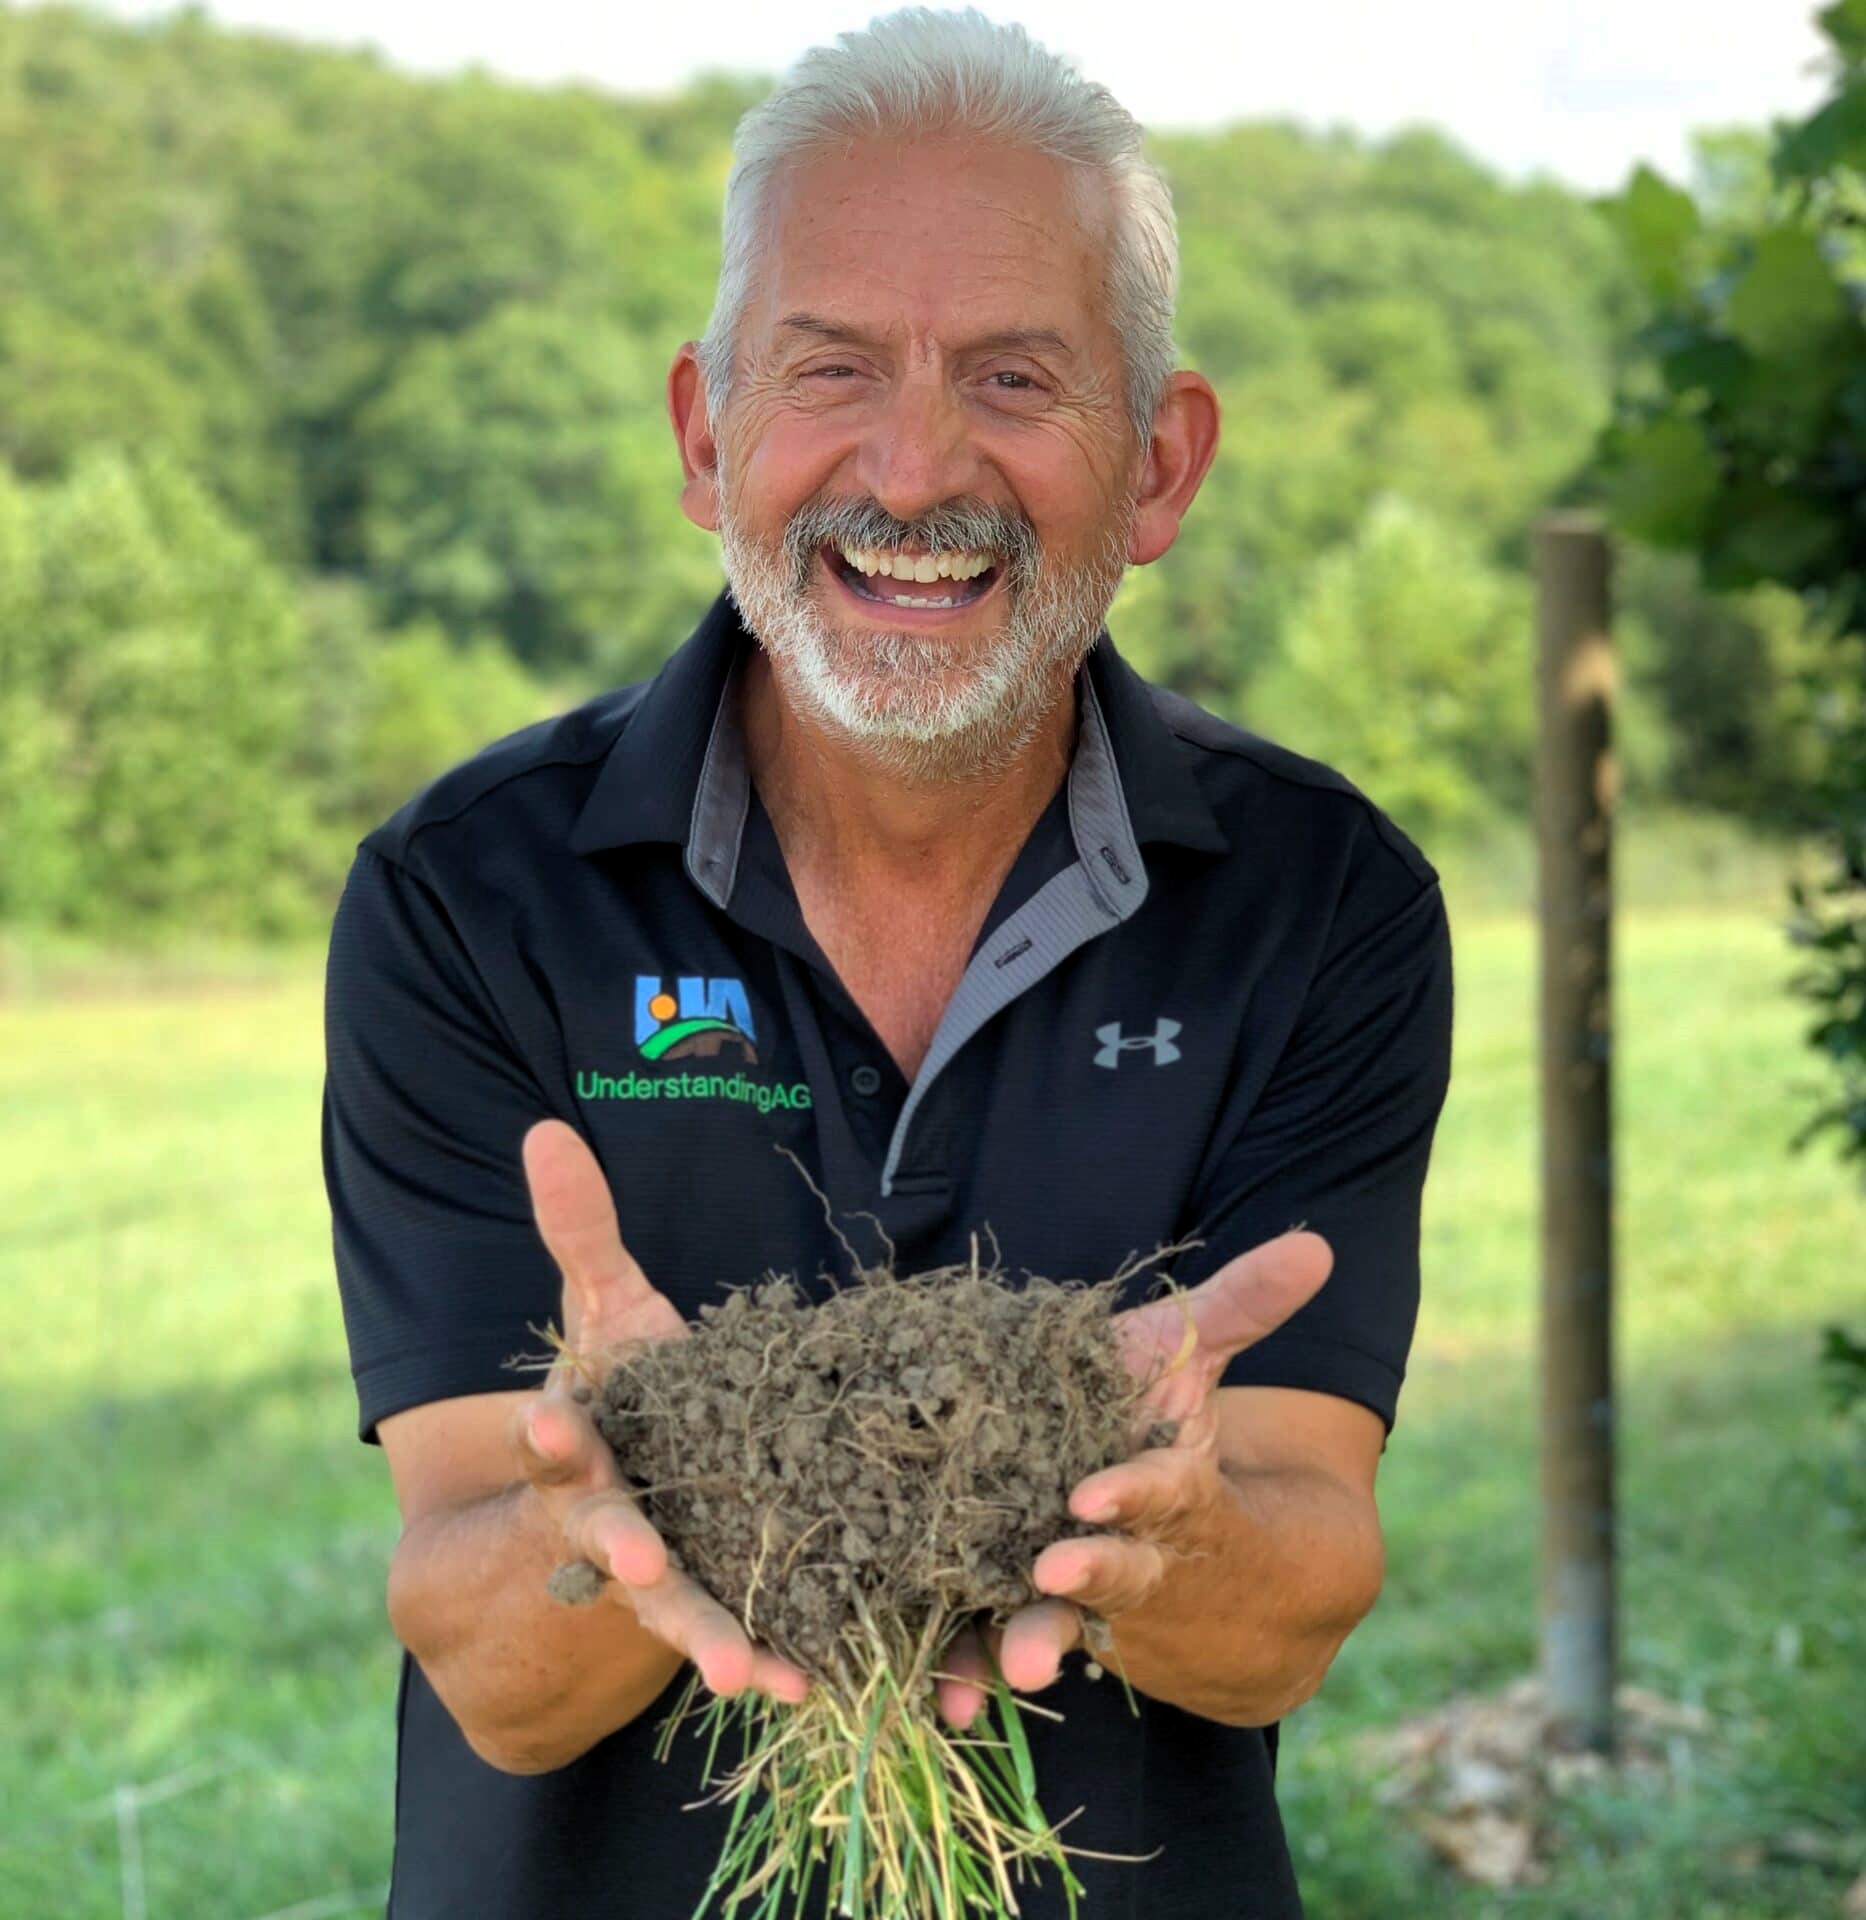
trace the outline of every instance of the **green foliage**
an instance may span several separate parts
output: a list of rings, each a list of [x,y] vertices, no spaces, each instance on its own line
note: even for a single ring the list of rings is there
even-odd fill
[[[1824,1329],[1822,1363],[1830,1397],[1836,1411],[1849,1412],[1855,1407],[1866,1403],[1866,1343],[1852,1337],[1843,1326],[1834,1323]]]
[[[1829,759],[1823,720],[1831,704],[1832,648],[1793,593],[1771,585],[1713,596],[1702,591],[1696,560],[1675,551],[1628,542],[1617,557],[1615,595],[1624,680],[1616,737],[1629,801],[1683,806],[1766,821],[1778,829],[1815,830],[1826,816],[1821,791]]]
[[[1609,489],[1609,501],[1621,530],[1662,545],[1686,546],[1702,537],[1719,496],[1722,478],[1719,463],[1699,423],[1691,418],[1661,416],[1624,429],[1618,442],[1618,458]]]
[[[309,825],[304,795],[276,777],[298,723],[303,637],[285,583],[187,475],[164,458],[143,462],[101,450],[84,457],[65,480],[34,490],[0,478],[0,599],[7,613],[0,705],[0,916],[114,930],[186,922],[209,929],[236,922],[277,932],[302,923],[303,907],[290,882]]]
[[[1604,441],[1610,500],[1622,527],[1639,538],[1695,553],[1710,587],[1736,590],[1771,581],[1800,595],[1808,612],[1799,681],[1805,734],[1819,734],[1825,750],[1804,780],[1824,819],[1831,856],[1823,879],[1796,884],[1792,933],[1807,957],[1798,984],[1816,1011],[1809,1041],[1831,1064],[1839,1087],[1807,1131],[1836,1129],[1866,1163],[1866,681],[1859,635],[1866,626],[1866,135],[1866,0],[1840,0],[1819,15],[1834,49],[1832,96],[1802,123],[1781,128],[1771,151],[1771,190],[1745,199],[1741,218],[1710,236],[1678,193],[1642,170],[1607,209],[1656,304],[1637,336],[1637,358]]]
[[[444,764],[537,711],[652,671],[720,584],[716,545],[678,513],[679,468],[662,407],[667,361],[709,314],[731,129],[762,84],[716,76],[667,101],[400,74],[378,58],[223,30],[196,10],[132,27],[68,6],[0,3],[0,461],[34,502],[53,498],[100,449],[124,445],[189,481],[250,558],[279,646],[302,660],[296,721],[248,736],[248,783],[275,795],[283,837],[257,898],[239,861],[224,868],[216,915],[268,927],[327,910],[356,837]],[[1544,502],[1569,490],[1608,411],[1617,338],[1631,326],[1640,282],[1591,208],[1554,184],[1508,185],[1435,133],[1414,130],[1378,143],[1265,123],[1158,141],[1181,211],[1181,345],[1220,388],[1227,423],[1217,462],[1172,554],[1129,579],[1114,617],[1123,645],[1149,674],[1305,752],[1346,755],[1377,798],[1430,832],[1521,802],[1529,692],[1517,634],[1456,676],[1449,654],[1484,624],[1469,582],[1521,613],[1526,526]],[[35,687],[32,724],[0,747],[0,817],[18,823],[0,914],[134,927],[205,910],[179,850],[122,879],[116,840],[60,851],[102,800],[66,749],[76,698],[43,693],[36,643],[5,638],[9,684]],[[1706,617],[1695,581],[1641,612],[1651,668],[1643,759],[1655,795],[1768,812],[1793,703],[1771,703],[1767,725],[1712,729],[1728,760],[1705,770],[1678,690],[1734,684],[1688,668]],[[1390,494],[1442,531],[1454,575],[1439,596],[1457,635],[1440,643],[1419,611],[1380,617],[1426,650],[1414,671],[1348,635],[1348,572],[1379,573],[1368,529]],[[1689,263],[1706,244],[1675,192],[1653,178],[1628,216],[1648,249]],[[1822,287],[1806,260],[1766,272],[1739,304],[1752,337],[1781,330]],[[1723,217],[1755,193],[1759,156],[1731,135],[1714,154]],[[1688,526],[1664,481],[1696,448],[1668,427],[1650,445],[1653,511]],[[1305,704],[1289,694],[1327,651],[1375,683]],[[177,709],[204,683],[199,641],[176,635]],[[1734,380],[1751,348],[1733,339],[1705,377]],[[1398,720],[1402,752],[1377,706],[1420,699],[1428,710]],[[160,677],[158,628],[144,628],[144,677]],[[1780,673],[1767,623],[1751,635]]]
[[[1845,1326],[1832,1322],[1823,1329],[1820,1366],[1824,1387],[1836,1419],[1851,1433],[1851,1459],[1842,1464],[1838,1477],[1842,1496],[1852,1512],[1855,1539],[1866,1546],[1866,1342],[1854,1337]]]
[[[1529,679],[1531,614],[1523,582],[1488,565],[1470,543],[1433,516],[1395,497],[1377,502],[1352,540],[1320,561],[1290,613],[1279,658],[1258,683],[1252,708],[1263,731],[1294,739],[1376,795],[1403,826],[1430,841],[1526,804],[1530,714],[1522,692]]]
[[[637,677],[659,663],[669,637],[686,631],[718,589],[718,567],[706,540],[682,519],[667,471],[672,459],[662,401],[663,371],[622,328],[586,312],[507,304],[465,332],[433,335],[410,350],[391,385],[358,417],[356,432],[367,489],[358,519],[366,571],[392,618],[430,615],[451,631],[498,631],[520,659],[554,669],[594,666],[616,680]]]
[[[156,355],[107,335],[26,295],[0,308],[0,451],[19,474],[31,478],[59,476],[97,442],[115,440],[145,448],[163,447],[200,465],[209,451],[200,399]]]
[[[333,850],[346,866],[350,834],[387,816],[433,776],[487,744],[566,705],[525,672],[498,641],[486,634],[458,643],[430,620],[387,634],[374,625],[366,596],[352,584],[314,586],[303,598],[308,635],[306,719],[291,762],[291,775],[310,789]],[[341,865],[323,876],[327,884],[341,884]]]
[[[1829,691],[1826,714],[1832,737],[1832,755],[1818,791],[1825,803],[1829,859],[1822,875],[1794,883],[1791,934],[1805,958],[1795,984],[1814,1010],[1808,1042],[1830,1065],[1835,1081],[1833,1096],[1818,1108],[1801,1138],[1836,1131],[1856,1160],[1866,1169],[1866,640],[1855,634],[1835,649],[1836,683]]]
[[[1179,207],[1184,267],[1179,333],[1189,358],[1219,386],[1229,424],[1215,479],[1234,460],[1241,484],[1214,518],[1241,564],[1294,576],[1317,554],[1352,536],[1376,497],[1392,491],[1463,526],[1486,545],[1510,540],[1586,456],[1605,411],[1613,336],[1629,290],[1609,236],[1578,199],[1552,186],[1509,187],[1437,134],[1414,130],[1371,149],[1344,135],[1304,138],[1281,126],[1258,125],[1156,143]]]
[[[85,457],[66,479],[32,488],[0,469],[0,921],[53,924],[114,937],[168,931],[302,933],[322,925],[358,830],[385,816],[437,770],[549,710],[551,703],[503,647],[485,637],[458,646],[430,624],[384,635],[354,590],[329,589],[308,622],[287,582],[177,465],[100,450]]]
[[[1697,207],[1691,196],[1642,163],[1621,196],[1605,209],[1646,289],[1664,299],[1684,293],[1690,266],[1689,257],[1703,227]]]
[[[1662,301],[1637,336],[1643,381],[1630,384],[1605,439],[1610,504],[1621,527],[1638,538],[1699,553],[1710,586],[1735,589],[1771,580],[1831,599],[1850,617],[1859,591],[1854,534],[1866,472],[1859,431],[1866,423],[1866,335],[1839,249],[1826,241],[1822,203],[1796,190],[1778,198],[1762,228],[1730,239],[1715,267],[1687,282],[1677,231],[1640,215],[1655,203],[1643,173],[1609,208],[1643,275]]]

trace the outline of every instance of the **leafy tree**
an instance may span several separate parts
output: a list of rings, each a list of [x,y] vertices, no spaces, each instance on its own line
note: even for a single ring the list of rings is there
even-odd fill
[[[1226,414],[1220,452],[1199,503],[1167,560],[1123,589],[1120,633],[1146,671],[1220,710],[1256,724],[1255,683],[1277,667],[1291,611],[1321,558],[1355,539],[1379,497],[1395,493],[1464,532],[1479,551],[1522,572],[1521,542],[1531,514],[1586,455],[1606,411],[1616,332],[1631,282],[1605,231],[1578,199],[1553,186],[1508,187],[1436,134],[1413,133],[1371,146],[1343,133],[1318,136],[1270,123],[1154,142],[1175,187],[1184,267],[1178,334],[1187,358],[1215,380]],[[1290,713],[1291,745],[1319,753],[1300,714]]]
[[[0,463],[0,918],[37,922],[51,917],[75,889],[77,810],[73,788],[64,771],[71,761],[72,729],[53,698],[44,638],[34,625],[45,603],[45,590],[36,498]]]
[[[302,596],[307,638],[305,723],[289,761],[289,777],[308,787],[330,856],[312,879],[324,889],[340,886],[356,834],[389,815],[432,777],[498,738],[574,703],[570,695],[536,682],[495,638],[482,634],[461,644],[429,620],[392,633],[376,627],[369,599],[355,583],[318,583]]]
[[[1429,837],[1523,807],[1529,754],[1529,608],[1525,584],[1486,563],[1469,542],[1431,514],[1391,495],[1375,504],[1352,541],[1322,560],[1291,610],[1280,659],[1258,682],[1250,705],[1254,726],[1336,766],[1369,791],[1410,831]]]
[[[205,463],[211,447],[199,396],[154,355],[121,342],[24,295],[0,308],[0,455],[25,479],[61,476],[99,441],[116,438],[146,448],[163,447],[198,465]]]
[[[521,660],[551,668],[595,668],[624,677],[653,667],[719,588],[718,562],[677,511],[678,466],[660,398],[665,372],[621,329],[575,310],[507,305],[465,333],[434,337],[409,353],[394,382],[356,423],[368,489],[359,519],[366,572],[393,620],[430,615],[452,630],[500,632]]]
[[[262,933],[306,932],[323,922],[358,836],[436,774],[496,738],[568,703],[534,681],[492,638],[457,643],[430,624],[382,633],[358,587],[333,584],[296,603],[288,586],[177,467],[96,451],[65,480],[31,487],[0,466],[0,920],[66,926],[108,935],[187,927]]]
[[[1818,790],[1827,761],[1821,722],[1831,647],[1793,592],[1772,585],[1708,594],[1694,556],[1630,542],[1617,562],[1615,590],[1628,697],[1641,704],[1632,724],[1646,729],[1643,761],[1629,768],[1620,754],[1630,797],[1740,815],[1799,831],[1817,830],[1824,816]]]
[[[105,931],[180,925],[283,931],[306,924],[305,903],[294,882],[309,825],[302,794],[276,777],[296,727],[302,693],[302,633],[285,583],[182,470],[164,457],[142,462],[105,448],[87,455],[66,479],[36,489],[0,480],[0,600],[7,617],[0,698],[0,916]]]
[[[1642,167],[1609,209],[1653,303],[1606,444],[1612,504],[1622,528],[1646,540],[1695,552],[1712,587],[1740,590],[1771,581],[1798,592],[1828,644],[1810,695],[1829,747],[1819,788],[1831,854],[1824,879],[1796,889],[1794,933],[1809,957],[1800,984],[1817,1011],[1810,1039],[1836,1070],[1837,1090],[1808,1131],[1838,1130],[1849,1151],[1866,1161],[1866,682],[1860,634],[1866,627],[1866,77],[1866,0],[1839,0],[1817,16],[1833,50],[1831,96],[1808,118],[1776,130],[1767,191],[1741,196],[1736,231],[1717,229],[1690,195]]]

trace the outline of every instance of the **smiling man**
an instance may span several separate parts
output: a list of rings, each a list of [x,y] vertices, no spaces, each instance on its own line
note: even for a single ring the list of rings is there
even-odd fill
[[[701,1808],[698,1742],[652,1757],[663,1698],[688,1660],[714,1690],[797,1699],[809,1681],[689,1580],[621,1487],[563,1367],[535,1389],[507,1366],[556,1317],[582,1346],[681,1335],[701,1304],[771,1268],[828,1292],[851,1233],[908,1271],[955,1259],[988,1227],[1014,1269],[1096,1278],[1136,1251],[1179,1241],[1197,1344],[1155,1400],[1171,1439],[1073,1490],[1072,1511],[1099,1529],[1038,1556],[1028,1607],[951,1648],[940,1709],[968,1725],[989,1657],[1047,1709],[1030,1727],[1046,1809],[1067,1827],[1094,1914],[1150,1920],[1291,1916],[1301,1908],[1274,1796],[1277,1721],[1311,1695],[1382,1580],[1375,1471],[1394,1417],[1418,1301],[1419,1198],[1450,1064],[1450,953],[1437,877],[1416,849],[1346,780],[1139,679],[1102,624],[1124,571],[1167,553],[1217,449],[1217,398],[1174,358],[1172,208],[1128,114],[1012,27],[909,9],[813,53],[739,128],[715,314],[668,379],[687,517],[720,537],[729,588],[659,674],[487,748],[365,837],[332,930],[324,1157],[363,1435],[384,1445],[404,1521],[388,1601],[403,1646],[393,1914],[400,1920],[596,1912],[687,1920],[718,1851],[726,1813]],[[1135,1368],[1179,1344],[1183,1320],[1137,1276],[1121,1326]],[[555,1605],[545,1578],[572,1554],[611,1575],[596,1606]],[[1140,1709],[1080,1657],[1090,1625]],[[1019,1892],[1030,1920],[1065,1911],[1055,1881]]]

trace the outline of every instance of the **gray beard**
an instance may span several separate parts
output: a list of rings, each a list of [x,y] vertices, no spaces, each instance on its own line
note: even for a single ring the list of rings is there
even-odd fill
[[[1068,696],[1076,671],[1096,639],[1124,573],[1132,503],[1110,525],[1090,562],[1066,572],[1045,563],[1027,524],[992,509],[937,509],[917,522],[897,523],[874,507],[809,505],[792,518],[780,552],[771,552],[742,533],[721,472],[719,529],[729,589],[746,625],[764,647],[788,702],[852,746],[870,766],[912,785],[983,781],[1005,773],[1031,744],[1060,700]],[[983,651],[929,635],[841,626],[825,619],[808,597],[815,557],[827,527],[843,528],[853,544],[999,553],[1010,609],[1006,632],[996,646]]]

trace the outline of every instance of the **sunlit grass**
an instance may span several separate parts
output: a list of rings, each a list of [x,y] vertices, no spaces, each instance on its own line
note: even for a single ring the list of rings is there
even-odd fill
[[[357,1446],[319,1166],[320,982],[316,956],[228,985],[150,992],[104,981],[83,999],[0,1001],[0,1293],[7,1305],[0,1467],[7,1553],[0,1557],[0,1675],[10,1735],[0,1747],[0,1917],[117,1920],[123,1911],[117,1789],[165,1787],[136,1817],[150,1920],[243,1920],[354,1891],[356,1912],[379,1910],[388,1868],[395,1654],[381,1597],[395,1514],[380,1456]],[[1814,1387],[1817,1327],[1864,1304],[1866,1205],[1829,1150],[1789,1154],[1814,1073],[1782,984],[1792,962],[1765,908],[1630,914],[1620,944],[1622,1486],[1626,1664],[1630,1677],[1708,1706],[1719,1729],[1686,1794],[1661,1802],[1603,1794],[1570,1811],[1564,1869],[1547,1888],[1505,1899],[1451,1888],[1374,1797],[1352,1743],[1356,1731],[1519,1673],[1533,1659],[1535,1176],[1532,945],[1527,921],[1460,910],[1457,896],[1458,1064],[1427,1201],[1426,1302],[1380,1490],[1390,1543],[1387,1591],[1315,1701],[1286,1724],[1279,1787],[1311,1910],[1321,1916],[1800,1916],[1834,1909],[1833,1872],[1789,1858],[1737,1861],[1743,1840],[1863,1825],[1860,1563],[1848,1547],[1831,1481],[1837,1442]]]

